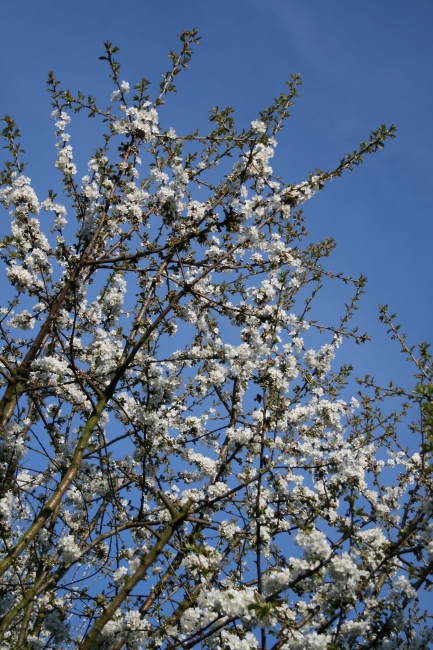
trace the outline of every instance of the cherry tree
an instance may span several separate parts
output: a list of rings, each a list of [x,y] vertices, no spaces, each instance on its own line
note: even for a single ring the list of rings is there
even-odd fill
[[[414,393],[391,384],[383,389],[369,376],[359,384],[349,382],[350,366],[335,367],[337,350],[348,339],[362,344],[368,337],[349,326],[366,281],[334,273],[323,265],[335,245],[332,239],[311,243],[300,206],[395,135],[383,125],[330,172],[318,170],[299,184],[283,182],[270,167],[277,139],[296,97],[301,78],[293,74],[286,88],[245,130],[236,130],[232,108],[211,110],[209,133],[181,135],[161,125],[158,113],[199,40],[196,30],[182,33],[180,54],[170,52],[171,66],[152,99],[145,78],[132,88],[121,78],[116,48],[106,42],[104,55],[114,87],[109,107],[103,110],[93,97],[66,92],[51,72],[48,78],[57,142],[56,167],[62,178],[63,202],[51,189],[41,202],[24,172],[19,130],[11,117],[4,117],[7,158],[1,180],[0,198],[11,218],[10,233],[2,239],[1,256],[10,289],[0,314],[1,350],[0,649],[152,649],[314,650],[344,648],[427,648],[433,636],[420,592],[430,588],[433,565],[433,512],[431,458],[433,447],[432,366],[427,344],[417,351],[408,344],[384,306],[380,316],[415,368]],[[74,114],[83,113],[102,121],[103,137],[80,181],[67,128]],[[352,294],[335,323],[323,322],[312,313],[317,292],[328,283],[340,283]],[[409,408],[415,407],[414,423],[410,425]]]

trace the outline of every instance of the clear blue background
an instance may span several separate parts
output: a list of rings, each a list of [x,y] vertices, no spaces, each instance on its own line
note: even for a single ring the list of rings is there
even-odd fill
[[[383,383],[392,378],[410,386],[410,375],[396,344],[388,341],[385,327],[377,322],[378,304],[387,302],[413,343],[432,339],[432,217],[431,210],[433,129],[432,125],[433,1],[429,0],[365,0],[356,3],[345,0],[189,0],[179,1],[115,0],[15,0],[0,5],[1,114],[11,114],[20,125],[28,172],[42,201],[49,187],[56,187],[54,135],[49,96],[44,91],[47,72],[52,69],[65,87],[94,95],[105,108],[112,90],[106,67],[97,57],[103,53],[102,41],[109,40],[120,46],[121,78],[133,84],[143,76],[153,81],[155,92],[162,72],[169,70],[168,50],[179,50],[177,35],[184,29],[198,28],[203,38],[187,72],[178,77],[178,92],[160,112],[165,127],[173,126],[178,133],[198,127],[204,132],[209,109],[214,105],[235,107],[239,128],[246,126],[283,88],[289,73],[301,72],[304,83],[299,101],[280,138],[273,170],[287,182],[301,182],[316,166],[328,171],[337,165],[344,152],[352,151],[378,125],[396,123],[399,136],[381,152],[367,158],[362,167],[331,183],[305,207],[313,237],[332,236],[339,244],[329,266],[354,276],[364,273],[370,282],[355,324],[374,335],[373,342],[362,347],[346,346],[338,359],[355,363],[357,375],[372,373]],[[101,144],[99,126],[83,117],[72,121],[72,143],[80,177],[85,174],[92,147]],[[341,295],[336,290],[320,302],[324,322],[336,311],[341,312]]]

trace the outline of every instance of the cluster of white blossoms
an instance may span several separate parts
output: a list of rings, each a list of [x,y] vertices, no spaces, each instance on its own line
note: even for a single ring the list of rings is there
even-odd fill
[[[64,186],[66,209],[52,190],[41,204],[18,158],[17,131],[8,117],[4,132],[11,157],[1,178],[0,201],[11,216],[11,230],[2,242],[2,260],[9,287],[8,302],[0,311],[0,385],[0,650],[15,647],[46,650],[185,649],[232,650],[271,647],[281,650],[378,647],[420,650],[432,639],[415,597],[429,584],[433,554],[431,431],[428,414],[415,418],[409,442],[400,436],[407,419],[407,402],[429,410],[433,370],[426,348],[415,362],[425,393],[409,394],[391,385],[384,391],[367,378],[357,400],[350,395],[359,387],[347,386],[350,368],[336,366],[337,349],[346,338],[362,343],[367,337],[348,327],[365,281],[334,274],[322,265],[334,246],[330,240],[306,242],[305,216],[297,208],[393,134],[383,127],[333,171],[288,184],[275,175],[271,165],[279,133],[300,81],[293,76],[288,89],[245,130],[236,131],[230,108],[211,111],[209,135],[162,128],[157,108],[173,88],[177,72],[187,65],[196,32],[185,32],[180,55],[170,54],[174,69],[163,77],[159,96],[149,101],[145,79],[130,98],[130,84],[120,80],[115,48],[106,43],[106,56],[115,86],[110,107],[104,111],[91,96],[74,98],[50,76],[58,152],[54,164]],[[68,129],[71,115],[84,110],[104,120],[105,135],[78,184]],[[340,319],[323,322],[313,302],[321,285],[326,292],[335,279],[353,292]],[[387,396],[402,399],[401,410],[386,408]],[[48,226],[37,218],[41,209],[55,214]]]
[[[186,205],[182,200],[184,197],[189,180],[189,176],[181,164],[182,160],[178,159],[171,169],[174,179],[169,182],[169,176],[155,167],[150,170],[150,178],[158,187],[155,197],[160,203],[164,210],[173,214],[181,213],[185,209]]]
[[[190,632],[199,625],[206,626],[218,616],[239,618],[244,625],[255,619],[249,606],[254,602],[254,596],[256,592],[250,588],[246,588],[241,590],[232,588],[222,591],[214,589],[209,589],[205,587],[200,590],[200,594],[197,600],[197,607],[189,608],[183,613],[181,624],[183,632]]]
[[[182,560],[182,565],[185,569],[189,570],[194,574],[201,574],[210,568],[217,567],[221,561],[221,556],[215,548],[205,545],[201,550],[201,552],[189,555]]]
[[[335,351],[332,345],[326,344],[318,351],[311,350],[307,350],[304,355],[304,361],[307,366],[308,367],[316,371],[320,374],[325,374],[330,371],[331,366],[331,362],[335,355]]]
[[[68,535],[58,540],[57,545],[61,549],[63,560],[66,564],[73,562],[78,559],[81,553],[81,549],[76,543],[72,535]]]
[[[14,287],[21,293],[38,294],[43,287],[43,281],[40,277],[41,273],[46,275],[50,273],[51,269],[48,257],[50,247],[46,235],[41,232],[39,219],[28,216],[32,213],[38,215],[40,207],[36,194],[30,185],[31,181],[28,177],[12,172],[11,177],[11,184],[0,190],[0,201],[7,207],[14,206],[9,215],[12,217],[10,243],[16,250],[14,257],[8,261],[6,272],[9,280]],[[31,320],[17,317],[12,322],[11,326],[23,329],[31,329]]]
[[[127,221],[140,223],[142,219],[142,215],[147,205],[149,194],[145,191],[137,186],[135,182],[132,181],[127,184],[123,202],[122,203],[112,208],[112,214],[119,217],[121,221]]]
[[[331,549],[324,533],[318,530],[314,530],[310,531],[299,531],[296,536],[295,540],[298,545],[304,549],[304,557],[311,561],[319,561],[327,559],[331,553]]]
[[[31,292],[35,292],[42,289],[42,281],[38,279],[37,275],[25,267],[12,262],[7,271],[7,276],[12,285],[15,286],[20,293]]]
[[[74,176],[77,172],[76,166],[72,161],[73,157],[72,148],[70,145],[66,145],[61,149],[59,150],[58,157],[56,163],[56,167],[61,171],[67,176]]]
[[[27,215],[29,212],[35,214],[39,214],[39,202],[36,194],[34,190],[31,186],[31,179],[23,175],[18,175],[14,172],[12,184],[0,190],[0,197],[3,203],[6,208],[12,205],[17,209],[18,209],[20,214]],[[13,212],[10,214],[13,216]]]
[[[116,119],[112,125],[113,132],[117,134],[124,134],[129,133],[139,135],[144,142],[151,143],[155,142],[156,136],[159,131],[159,118],[156,109],[152,106],[150,102],[145,102],[140,109],[133,106],[129,107],[121,103],[120,108],[124,113],[125,118]]]
[[[8,326],[17,329],[28,330],[33,329],[35,323],[33,315],[27,310],[23,310],[23,311],[15,315],[8,320]]]
[[[266,124],[263,122],[259,120],[254,120],[251,124],[251,129],[253,133],[256,133],[261,135],[265,133],[266,133],[267,129]]]
[[[51,228],[51,232],[60,231],[65,227],[67,223],[66,216],[67,212],[66,207],[62,205],[54,202],[49,198],[41,203],[41,207],[46,211],[53,211],[55,214],[55,218],[53,224]]]
[[[54,384],[64,382],[70,373],[69,365],[67,361],[56,356],[45,356],[37,361],[34,367],[34,371],[35,379],[46,380]]]
[[[108,321],[111,326],[116,322],[122,311],[124,300],[124,295],[127,289],[126,281],[121,276],[115,276],[115,285],[105,292],[101,301],[101,309],[103,314],[107,317]]]
[[[65,144],[70,140],[70,135],[66,133],[65,129],[71,120],[70,116],[64,111],[53,110],[52,115],[53,119],[55,119],[56,133],[60,138],[56,145],[59,149],[55,166],[63,173],[65,177],[71,177],[76,175],[77,171],[76,165],[72,162],[73,158],[73,153],[71,145]]]
[[[198,467],[200,471],[203,476],[213,476],[215,472],[216,466],[216,461],[213,459],[205,456],[200,453],[195,452],[191,449],[186,449],[183,454],[183,458],[191,463],[194,463]]]
[[[24,424],[19,425],[18,423],[11,421],[4,427],[0,441],[0,462],[7,466],[8,463],[13,459],[20,460],[26,453],[26,448],[24,443],[23,430],[25,426]]]

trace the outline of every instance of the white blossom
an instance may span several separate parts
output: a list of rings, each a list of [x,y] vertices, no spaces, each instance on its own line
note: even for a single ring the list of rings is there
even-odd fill
[[[24,309],[23,311],[9,319],[8,322],[9,327],[18,329],[27,330],[33,329],[35,322],[34,318],[31,313]]]
[[[265,123],[259,120],[254,120],[256,121],[251,122],[251,129],[253,133],[262,134],[266,133],[266,127]]]
[[[56,163],[56,167],[66,176],[74,176],[77,172],[76,166],[72,161],[73,157],[72,152],[72,147],[69,145],[67,145],[62,148],[59,151]]]
[[[74,538],[72,535],[68,535],[58,540],[58,545],[61,549],[63,558],[63,560],[66,564],[74,561],[78,559],[81,553],[81,549],[76,543]]]

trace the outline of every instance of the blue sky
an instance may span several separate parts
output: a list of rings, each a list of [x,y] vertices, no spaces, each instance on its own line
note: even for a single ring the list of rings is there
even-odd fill
[[[432,339],[432,248],[433,232],[431,208],[433,127],[432,123],[433,85],[433,2],[429,0],[366,0],[362,2],[303,0],[195,0],[150,2],[146,0],[67,0],[61,3],[50,0],[16,0],[1,5],[0,18],[3,28],[0,42],[1,114],[11,114],[19,124],[28,165],[26,172],[33,180],[41,201],[56,180],[54,139],[50,100],[44,89],[47,72],[52,69],[65,87],[94,95],[107,105],[111,88],[107,69],[97,57],[103,53],[102,41],[109,40],[121,47],[122,78],[133,84],[145,75],[157,87],[161,73],[169,69],[168,50],[178,50],[177,35],[184,29],[198,28],[203,38],[187,72],[179,77],[178,92],[160,113],[165,127],[173,126],[177,132],[205,128],[208,112],[213,105],[235,107],[238,127],[246,126],[283,88],[289,73],[300,72],[304,82],[298,102],[280,138],[273,169],[288,182],[300,182],[316,167],[332,170],[345,152],[351,151],[381,123],[397,125],[397,139],[389,143],[384,150],[368,158],[362,167],[333,182],[306,206],[309,227],[314,237],[332,236],[339,244],[329,266],[353,276],[363,273],[370,281],[355,324],[371,333],[375,340],[360,349],[348,346],[339,359],[354,362],[359,375],[369,372],[384,382],[392,378],[408,384],[408,370],[396,345],[387,341],[386,328],[377,322],[378,303],[388,303],[412,343]],[[74,155],[82,176],[93,146],[101,143],[95,122],[82,118],[72,127]],[[328,294],[321,302],[324,318],[341,308],[339,292]]]

